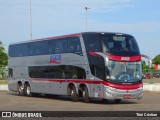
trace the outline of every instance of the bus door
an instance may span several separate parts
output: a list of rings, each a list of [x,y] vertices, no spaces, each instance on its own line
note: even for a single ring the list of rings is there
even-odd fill
[[[98,56],[93,56],[87,55],[89,56],[89,60],[91,73],[93,75],[95,83],[94,84],[95,93],[94,97],[100,98],[103,97],[104,93],[104,89],[102,84],[100,84],[104,81],[102,80],[105,80],[105,67],[104,58],[100,56],[96,57]]]

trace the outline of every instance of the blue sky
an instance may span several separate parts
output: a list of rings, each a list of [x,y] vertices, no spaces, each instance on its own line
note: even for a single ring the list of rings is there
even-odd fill
[[[48,37],[66,34],[81,32],[85,32],[85,11],[84,7],[87,6],[91,9],[88,10],[88,31],[99,31],[120,32],[132,34],[136,39],[139,45],[142,54],[145,54],[153,58],[160,53],[160,0],[32,0],[32,21],[33,39]],[[7,50],[10,43],[29,40],[30,38],[30,26],[29,10],[30,0],[0,0],[0,39],[5,46],[6,50]]]

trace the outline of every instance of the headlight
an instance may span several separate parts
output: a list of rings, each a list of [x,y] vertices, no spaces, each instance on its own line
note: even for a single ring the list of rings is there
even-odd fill
[[[141,87],[137,89],[137,90],[141,91],[143,88],[144,87]]]
[[[113,88],[111,87],[107,86],[105,87],[107,91],[108,90],[115,91],[116,89],[117,88]]]

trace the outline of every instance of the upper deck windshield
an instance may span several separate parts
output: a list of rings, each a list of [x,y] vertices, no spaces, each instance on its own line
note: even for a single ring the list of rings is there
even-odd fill
[[[103,49],[105,53],[109,53],[114,55],[123,56],[136,56],[140,54],[138,46],[135,40],[132,36],[128,35],[116,34],[105,34],[103,35],[102,33],[102,42],[104,45],[103,44]]]

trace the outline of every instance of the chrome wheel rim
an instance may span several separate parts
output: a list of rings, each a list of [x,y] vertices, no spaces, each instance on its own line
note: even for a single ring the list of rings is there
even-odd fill
[[[28,96],[29,95],[30,95],[31,90],[30,92],[30,86],[27,86],[27,91],[26,91]]]
[[[83,92],[83,97],[85,97],[85,93],[86,94],[84,90]]]
[[[19,85],[19,91],[22,95],[23,91],[23,86],[21,85]]]

